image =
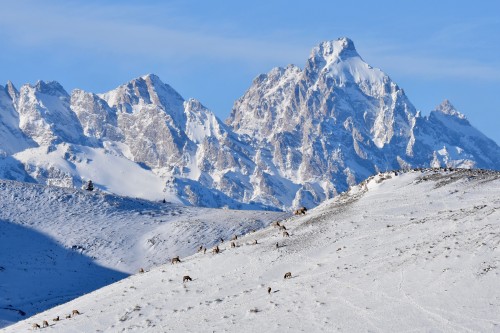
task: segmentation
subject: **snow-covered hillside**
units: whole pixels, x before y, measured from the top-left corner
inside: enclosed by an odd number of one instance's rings
[[[0,180],[0,327],[67,301],[135,273],[141,268],[146,269],[165,263],[172,257],[178,255],[182,257],[195,253],[200,245],[209,247],[223,239],[264,227],[273,221],[289,215],[283,213],[252,211],[221,210],[180,206],[170,203],[154,202],[74,189],[38,185]]]
[[[415,331],[422,332],[500,332],[500,292],[498,288],[500,257],[500,173],[478,170],[445,170],[441,169],[379,174],[299,217],[295,216],[281,221],[290,237],[283,237],[283,230],[271,226],[237,239],[235,249],[226,242],[219,245],[221,253],[213,254],[209,251],[182,258],[179,264],[162,264],[37,315],[7,328],[3,332],[29,331],[33,324],[48,320],[51,332],[222,332],[290,331],[391,332]],[[159,218],[149,205],[139,210],[150,224]],[[179,209],[168,206],[161,215]],[[114,198],[109,206],[117,200],[119,209],[126,203]],[[81,314],[64,319],[75,309]],[[184,275],[189,275],[192,281],[183,282]],[[72,200],[90,194],[79,193]],[[286,272],[291,272],[291,278],[283,279]],[[60,321],[51,321],[59,315]]]

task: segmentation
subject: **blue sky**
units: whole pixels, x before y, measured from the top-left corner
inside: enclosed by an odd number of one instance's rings
[[[245,3],[238,1],[126,1],[67,0],[55,1],[0,1],[0,85],[10,80],[18,87],[41,79],[59,81],[68,91],[77,88],[98,93],[108,91],[136,77],[149,73],[156,74],[186,98],[192,97],[199,100],[224,120],[229,115],[233,102],[243,94],[257,75],[268,72],[271,68],[292,63],[303,67],[312,48],[321,41],[347,36],[353,40],[358,51],[365,61],[387,73],[406,93],[415,106],[425,115],[444,99],[449,99],[460,112],[464,113],[473,125],[500,144],[500,109],[498,99],[500,89],[500,0],[485,0],[480,2],[439,0],[401,1],[305,1],[257,0]]]

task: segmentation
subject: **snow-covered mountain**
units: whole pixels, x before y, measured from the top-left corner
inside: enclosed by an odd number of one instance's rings
[[[289,209],[303,205],[312,207],[379,171],[422,166],[443,166],[500,169],[500,147],[475,129],[447,100],[427,117],[420,115],[402,90],[384,72],[368,65],[358,54],[351,39],[341,38],[334,41],[324,42],[313,49],[304,69],[291,65],[285,68],[276,68],[256,78],[247,92],[235,103],[229,119],[224,123],[198,101],[193,99],[185,100],[171,87],[152,74],[137,78],[111,91],[99,95],[76,89],[70,95],[56,82],[39,82],[34,85],[24,85],[19,91],[10,83],[0,89],[0,178],[79,188],[91,178],[99,189],[123,195],[201,206],[246,209]]]
[[[427,117],[422,117],[408,99],[403,90],[381,71],[368,65],[358,54],[352,41],[345,37],[334,41],[324,42],[313,49],[304,69],[291,65],[285,68],[275,68],[268,73],[257,77],[248,91],[235,104],[227,123],[236,133],[253,137],[252,145],[261,158],[261,169],[273,176],[280,176],[296,185],[293,201],[286,202],[285,206],[304,204],[312,206],[379,171],[421,166],[430,166],[476,167],[494,169],[500,169],[500,149],[497,144],[472,127],[465,118],[447,100]]]
[[[369,332],[498,332],[500,328],[500,292],[498,285],[500,258],[500,173],[478,170],[441,170],[380,173],[303,215],[280,220],[290,237],[283,237],[283,230],[271,226],[238,238],[233,249],[227,242],[219,245],[221,252],[213,255],[210,251],[181,258],[181,263],[174,265],[167,263],[139,273],[5,328],[4,332],[23,332],[47,320],[51,332],[247,332]],[[107,224],[93,234],[109,233],[108,227],[115,223],[120,236],[122,229],[132,227],[144,230],[162,225],[157,221],[181,209],[168,206],[159,211],[154,205],[111,197],[100,202],[110,204],[104,209],[118,215],[115,221]],[[65,191],[50,188],[41,193],[61,203],[56,207],[75,207],[72,201],[81,202],[92,194],[66,191],[67,195],[56,197]],[[65,262],[41,256],[47,271],[58,271]],[[134,211],[142,216],[135,218],[149,227],[118,218],[124,213],[128,216]],[[156,240],[157,229],[142,239],[138,246],[155,248],[146,239]],[[21,270],[25,256],[10,261],[0,275],[1,280],[18,259]],[[106,247],[98,240],[85,245]],[[65,318],[76,309],[80,314]],[[291,272],[291,278],[283,279],[286,272]],[[183,283],[186,274],[192,279]],[[115,260],[122,257],[118,250]],[[116,234],[111,240],[121,239]],[[61,321],[51,321],[58,316]]]
[[[290,215],[282,212],[227,210],[191,207],[155,202],[81,190],[0,180],[0,327],[23,319],[138,272],[140,268],[149,269],[165,263],[174,256],[184,257],[195,253],[199,246],[210,247],[220,242],[221,238],[228,240],[234,236],[260,229],[274,221]]]

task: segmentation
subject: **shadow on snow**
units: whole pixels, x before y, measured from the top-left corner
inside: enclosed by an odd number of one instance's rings
[[[98,265],[89,257],[80,253],[78,249],[71,249],[63,247],[48,236],[29,228],[0,219],[0,328],[24,319],[35,314],[71,300],[128,276],[127,274]]]

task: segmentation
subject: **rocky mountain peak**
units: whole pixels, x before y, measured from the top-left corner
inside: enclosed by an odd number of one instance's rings
[[[4,89],[13,101],[14,101],[18,98],[19,94],[19,92],[10,80],[8,80],[6,85]]]
[[[69,97],[69,95],[62,86],[61,84],[60,84],[56,81],[44,81],[40,80],[35,84],[34,89],[38,92],[47,95],[59,97]]]
[[[159,107],[165,112],[177,123],[182,127],[185,123],[184,109],[183,105],[184,101],[183,97],[169,85],[162,82],[159,77],[153,74],[148,74],[132,80],[125,84],[115,89],[103,94],[97,95],[106,101],[110,107],[116,108],[119,111],[129,113],[138,112],[147,108],[154,108]]]
[[[391,90],[389,77],[379,69],[371,67],[361,57],[356,50],[353,42],[349,39],[344,37],[333,41],[322,42],[318,46],[314,47],[304,69],[304,79],[311,84],[329,79],[333,85],[343,88],[353,83],[357,85],[368,95],[375,95],[380,96],[385,94],[387,90]]]
[[[326,41],[321,43],[312,50],[311,57],[319,57],[324,59],[328,62],[332,62],[338,60],[344,60],[347,58],[352,57],[359,56],[355,48],[353,41],[346,37],[343,37],[336,40],[330,41]]]
[[[453,116],[464,120],[466,119],[465,115],[464,115],[458,111],[456,109],[451,103],[449,100],[445,99],[441,104],[436,107],[435,111],[439,112],[443,114]]]
[[[148,85],[153,86],[161,86],[165,85],[165,83],[161,81],[161,80],[157,75],[150,73],[145,75],[144,75],[139,78],[140,79],[144,80]]]

